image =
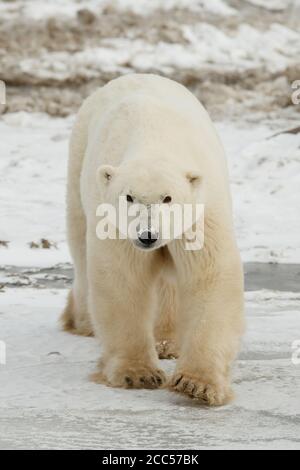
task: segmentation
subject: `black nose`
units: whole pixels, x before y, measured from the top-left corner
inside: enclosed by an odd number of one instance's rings
[[[156,242],[158,238],[156,234],[155,234],[151,231],[145,230],[147,231],[143,231],[138,237],[139,241],[146,246],[149,246]]]

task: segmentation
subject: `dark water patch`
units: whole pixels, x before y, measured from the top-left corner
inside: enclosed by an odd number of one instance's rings
[[[38,268],[7,266],[0,266],[0,291],[5,288],[14,287],[56,288],[67,288],[71,286],[73,278],[73,270],[70,264],[64,264],[46,268]],[[253,291],[265,289],[292,292],[300,292],[300,264],[295,264],[255,263],[245,263],[244,267],[245,277],[245,291]]]

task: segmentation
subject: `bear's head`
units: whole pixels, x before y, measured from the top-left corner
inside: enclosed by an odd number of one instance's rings
[[[144,250],[152,250],[160,248],[181,235],[195,223],[195,205],[203,204],[202,178],[200,172],[189,168],[177,167],[171,162],[149,162],[137,160],[129,160],[116,167],[109,165],[101,165],[97,171],[97,181],[98,187],[102,194],[102,200],[115,208],[117,215],[115,223],[117,229],[122,234],[121,238],[127,238],[138,248]],[[191,211],[190,215],[185,212]]]

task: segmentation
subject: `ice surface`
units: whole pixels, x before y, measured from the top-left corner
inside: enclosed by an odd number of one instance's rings
[[[149,391],[143,390],[134,391],[109,388],[89,382],[88,375],[94,370],[101,350],[95,339],[73,336],[59,330],[57,322],[66,294],[64,290],[41,290],[29,289],[8,289],[0,294],[0,340],[5,341],[7,346],[7,364],[0,366],[1,381],[0,394],[0,428],[5,431],[0,433],[0,448],[96,448],[100,449],[131,448],[197,449],[210,448],[281,448],[300,449],[300,409],[299,392],[300,366],[292,363],[292,344],[300,337],[299,295],[266,291],[247,293],[246,298],[248,332],[234,370],[234,386],[237,396],[233,403],[223,408],[209,409],[200,406],[188,399],[164,390]],[[174,361],[161,361],[168,374],[174,369]]]

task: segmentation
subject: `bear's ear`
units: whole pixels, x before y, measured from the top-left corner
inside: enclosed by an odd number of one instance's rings
[[[112,178],[116,171],[114,167],[110,165],[102,165],[97,169],[96,176],[97,183],[100,185],[104,183],[104,184],[108,184],[108,183]]]
[[[198,172],[194,171],[189,171],[186,173],[186,177],[190,183],[194,188],[197,188],[200,184],[202,180],[202,176]]]

